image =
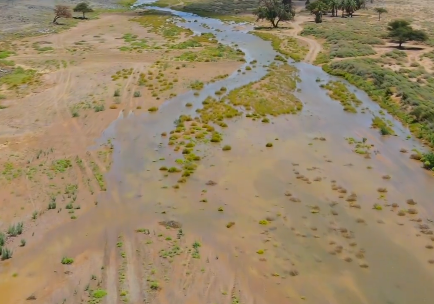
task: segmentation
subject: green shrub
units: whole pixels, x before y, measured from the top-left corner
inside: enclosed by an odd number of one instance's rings
[[[92,292],[92,297],[98,299],[105,297],[107,295],[107,291],[101,289],[97,289]]]
[[[141,92],[139,91],[135,91],[134,93],[134,97],[137,97],[135,98],[140,97],[141,97]]]
[[[8,231],[7,231],[9,235],[14,237],[18,235],[21,235],[23,231],[23,224],[24,223],[20,222],[14,225],[9,226]]]
[[[116,89],[114,92],[114,97],[116,97],[120,96],[120,89]]]
[[[12,258],[13,252],[13,251],[5,247],[2,247],[1,250],[1,259],[4,260]]]
[[[61,261],[61,264],[68,265],[72,264],[74,261],[72,258],[64,257],[63,257]]]
[[[345,60],[334,62],[329,65],[324,65],[323,69],[330,74],[343,77],[351,83],[368,93],[372,100],[378,103],[383,108],[409,126],[410,130],[419,138],[423,138],[432,146],[434,146],[434,101],[432,97],[434,94],[434,80],[430,81],[426,84],[421,84],[411,80],[402,73],[397,73],[386,68],[381,68],[379,59],[363,58],[357,59]],[[399,104],[392,98],[392,94],[400,98]]]
[[[96,112],[100,112],[105,110],[105,108],[104,104],[98,104],[100,105],[95,105],[94,107],[94,111]]]
[[[421,160],[423,162],[424,168],[434,171],[434,154],[433,152],[423,153]]]
[[[6,242],[6,235],[2,232],[0,232],[0,248],[4,246]]]

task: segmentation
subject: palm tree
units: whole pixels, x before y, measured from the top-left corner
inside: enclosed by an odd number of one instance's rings
[[[339,0],[328,0],[327,3],[329,7],[329,8],[332,12],[332,17],[338,16],[337,15],[337,13],[339,5]]]
[[[378,19],[380,22],[381,18],[381,14],[386,13],[388,13],[387,9],[379,7],[380,8],[375,8],[374,11],[376,11],[378,14]]]
[[[354,12],[357,10],[357,4],[355,0],[346,0],[345,3],[345,10],[350,17],[352,17]]]

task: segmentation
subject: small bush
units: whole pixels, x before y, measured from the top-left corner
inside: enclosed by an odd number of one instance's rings
[[[63,257],[61,261],[61,264],[65,265],[69,265],[73,263],[75,261],[71,258],[65,257]]]
[[[11,236],[16,237],[14,236],[20,235],[22,234],[23,228],[23,224],[24,223],[20,222],[14,225],[9,226],[7,233]]]
[[[152,283],[151,281],[150,288],[153,290],[159,290],[160,288],[160,286],[158,282],[157,281],[153,281]]]
[[[273,147],[273,144],[272,143],[268,143],[267,142],[266,147]]]
[[[223,146],[222,150],[224,151],[228,151],[231,150],[231,146],[230,145],[227,145]]]
[[[4,233],[0,232],[0,248],[5,245],[6,239],[6,235]]]
[[[38,212],[36,211],[35,210],[32,214],[32,219],[35,220],[36,220],[38,216]]]
[[[12,258],[13,252],[13,251],[5,247],[2,247],[1,250],[1,258],[2,260],[6,260]]]
[[[192,107],[192,103],[188,102],[187,104],[186,102],[186,107]]]
[[[105,106],[102,104],[98,104],[100,105],[95,105],[94,107],[94,111],[96,112],[100,112],[105,110]]]
[[[423,154],[421,160],[423,163],[424,168],[434,171],[434,154],[433,152],[430,152]]]
[[[26,240],[25,239],[21,239],[21,247],[24,247],[26,244]]]
[[[154,112],[158,111],[158,107],[152,107],[147,110],[150,112]]]
[[[101,289],[97,289],[92,292],[92,297],[95,298],[99,299],[105,297],[107,295],[107,291]]]
[[[134,97],[137,97],[135,98],[140,97],[141,97],[141,92],[139,91],[135,91],[134,93]]]
[[[114,93],[114,97],[119,97],[120,95],[120,89],[116,89]]]

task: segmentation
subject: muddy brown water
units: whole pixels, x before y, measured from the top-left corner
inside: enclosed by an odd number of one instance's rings
[[[434,250],[425,248],[433,241],[417,228],[421,223],[432,229],[434,188],[432,176],[399,149],[423,149],[415,139],[407,139],[409,131],[386,113],[386,118],[393,122],[397,136],[384,137],[370,127],[373,113],[379,114],[380,108],[364,93],[348,85],[368,109],[365,114],[351,114],[344,112],[340,103],[329,98],[319,85],[335,78],[328,75],[319,68],[305,63],[292,63],[300,71],[297,96],[304,104],[300,114],[272,118],[270,125],[244,118],[228,120],[229,127],[222,131],[225,144],[232,145],[232,151],[223,152],[220,144],[198,145],[199,154],[204,156],[195,174],[177,190],[171,188],[178,178],[177,174],[166,177],[158,170],[162,165],[171,166],[179,156],[159,134],[173,130],[175,120],[182,114],[195,115],[203,100],[224,86],[231,90],[262,78],[276,54],[270,44],[245,31],[236,30],[234,25],[168,9],[162,9],[183,18],[177,23],[198,33],[213,32],[222,43],[235,44],[246,53],[246,61],[257,60],[257,67],[245,74],[236,72],[228,78],[205,86],[198,97],[190,92],[167,101],[155,114],[122,113],[101,136],[96,145],[113,138],[114,149],[112,169],[106,176],[108,190],[98,198],[98,206],[77,219],[56,229],[43,244],[23,249],[23,253],[0,265],[0,303],[22,303],[29,294],[55,288],[53,282],[65,280],[57,271],[60,257],[64,255],[76,257],[87,256],[95,270],[104,261],[111,261],[106,248],[115,248],[118,235],[133,238],[135,229],[150,227],[163,220],[181,221],[185,233],[202,242],[216,258],[227,266],[230,281],[234,277],[242,282],[240,303],[403,303],[433,303],[434,265],[427,262],[434,257]],[[366,138],[378,152],[367,159],[353,152],[354,148],[346,142],[345,137]],[[66,303],[76,303],[70,295],[77,281],[71,277],[65,287],[52,293],[44,303],[58,303],[67,298]],[[161,292],[170,300],[160,300],[155,303],[188,303],[185,297],[165,287]],[[410,197],[416,201],[417,215],[397,216],[398,211],[412,208],[405,203]],[[109,287],[104,303],[118,303],[116,292]],[[354,208],[346,199],[352,192],[356,193],[358,208]],[[337,184],[348,191],[344,195],[331,188]],[[382,211],[372,209],[375,202],[383,206]],[[259,225],[259,220],[270,219],[268,226]],[[116,284],[108,272],[107,285]],[[378,187],[387,187],[387,193],[378,193]],[[296,175],[304,175],[310,182],[298,179]],[[273,142],[273,148],[265,148],[266,142]],[[205,184],[210,180],[217,182],[213,187]],[[234,227],[227,229],[226,223],[235,222]],[[19,278],[12,278],[11,273],[20,272]],[[187,102],[194,103],[192,108],[184,107]],[[266,251],[263,255],[256,254],[259,249]],[[400,207],[386,206],[396,202]],[[387,174],[391,176],[390,180],[382,179]],[[295,196],[300,202],[290,201]],[[142,302],[135,298],[131,303]],[[292,196],[284,196],[287,190]],[[324,137],[325,141],[314,139]]]

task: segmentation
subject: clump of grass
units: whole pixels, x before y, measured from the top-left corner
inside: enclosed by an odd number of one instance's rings
[[[230,228],[235,225],[235,222],[230,222],[225,226],[228,228]]]
[[[263,118],[262,121],[264,123],[269,123],[270,122],[269,118]]]
[[[23,231],[23,224],[24,223],[20,222],[19,223],[9,226],[7,232],[10,236],[14,237],[18,235],[21,235]]]
[[[266,144],[266,147],[273,147],[273,144],[269,142],[269,143]]]
[[[6,235],[2,232],[0,232],[0,248],[4,246],[6,242]]]
[[[152,281],[150,284],[150,289],[153,290],[159,290],[160,288],[160,286],[158,282],[156,281]]]
[[[26,240],[25,239],[21,239],[21,243],[20,241],[21,247],[24,247],[26,244]]]
[[[104,104],[99,104],[94,106],[94,111],[96,112],[100,112],[105,110],[105,108]]]
[[[169,173],[173,173],[180,172],[180,170],[176,167],[171,167],[167,170]]]
[[[223,212],[225,210],[221,207],[219,207],[218,210],[219,212]]]
[[[257,251],[257,254],[261,254],[260,255],[264,254],[265,251],[261,249]]]
[[[382,206],[378,204],[374,204],[373,210],[374,209],[380,211],[382,210]]]
[[[420,160],[423,162],[423,165],[425,169],[432,170],[434,171],[434,154],[433,152],[430,152],[422,154],[422,156]]]
[[[150,112],[154,112],[158,111],[158,107],[151,107],[147,110]]]
[[[135,98],[140,97],[141,97],[141,92],[139,91],[135,91],[134,93],[134,97],[137,97]]]
[[[120,89],[116,89],[114,92],[114,97],[119,97],[120,95]]]
[[[231,146],[230,145],[227,145],[223,146],[222,150],[224,151],[228,151],[231,150]]]
[[[97,289],[92,292],[92,296],[93,298],[100,299],[106,296],[107,295],[107,291],[101,289]]]
[[[355,94],[350,92],[344,83],[337,81],[329,81],[326,85],[320,86],[328,90],[328,95],[332,98],[338,101],[342,104],[345,111],[352,113],[357,113],[356,107],[358,107],[362,102],[357,98]]]
[[[372,120],[372,127],[380,130],[381,135],[394,135],[395,133],[392,128],[390,128],[386,122],[380,117],[378,116],[374,116],[374,117]]]
[[[6,260],[12,258],[13,252],[13,251],[5,247],[2,247],[1,250],[1,258],[2,260]]]
[[[266,220],[260,220],[259,223],[261,225],[268,225],[269,222]]]
[[[190,88],[194,90],[202,90],[204,86],[204,83],[201,81],[197,80],[193,82],[189,85],[189,89]]]
[[[61,260],[61,264],[65,265],[69,265],[73,263],[74,261],[74,259],[67,257],[63,257]]]

